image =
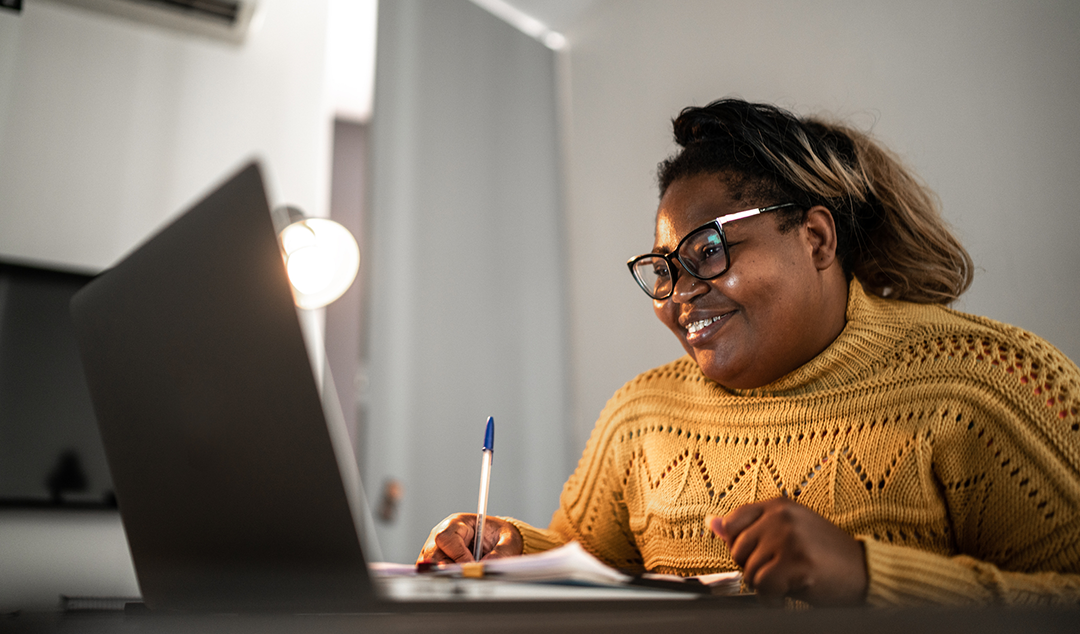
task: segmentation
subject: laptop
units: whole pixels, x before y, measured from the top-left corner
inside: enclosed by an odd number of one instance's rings
[[[150,609],[209,611],[233,610],[356,611],[371,607],[375,597],[361,545],[365,513],[358,469],[342,420],[327,420],[283,264],[258,164],[248,164],[193,207],[73,296],[71,307],[80,352],[143,599]]]

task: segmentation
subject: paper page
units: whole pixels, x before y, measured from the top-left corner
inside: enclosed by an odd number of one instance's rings
[[[634,581],[634,577],[607,566],[589,553],[578,542],[571,542],[561,547],[536,554],[483,561],[482,575],[486,578],[520,582],[578,584],[601,586],[624,586]],[[668,589],[679,590],[679,584],[687,583],[687,590],[698,583],[708,586],[708,594],[737,594],[740,586],[741,572],[734,571],[693,577],[647,573],[641,577],[652,582],[664,583]],[[474,575],[469,573],[476,570],[476,564],[439,564],[427,572],[418,573],[415,565],[407,564],[373,563],[368,566],[376,577],[384,578],[421,575],[458,577]]]

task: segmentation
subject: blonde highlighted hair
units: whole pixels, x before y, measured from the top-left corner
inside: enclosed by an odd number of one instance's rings
[[[685,108],[674,122],[675,139],[682,149],[659,166],[658,172],[661,196],[675,180],[705,173],[716,173],[730,182],[734,196],[754,199],[756,204],[796,202],[802,209],[787,213],[780,228],[797,226],[811,206],[823,205],[832,212],[838,235],[838,255],[847,274],[857,277],[869,293],[912,302],[949,304],[971,285],[973,262],[940,215],[936,196],[891,152],[864,133],[846,125],[812,117],[802,118],[774,106],[724,98],[701,108]]]

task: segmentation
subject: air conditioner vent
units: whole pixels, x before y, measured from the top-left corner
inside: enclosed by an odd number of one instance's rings
[[[243,42],[249,29],[256,6],[256,0],[50,0],[54,2],[74,6],[152,25],[213,38],[239,44]]]
[[[220,20],[225,23],[231,25],[236,23],[240,14],[241,3],[237,1],[221,0],[132,0],[149,5],[155,5],[188,14],[214,20]]]

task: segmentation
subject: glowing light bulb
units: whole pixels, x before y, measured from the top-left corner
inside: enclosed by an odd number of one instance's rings
[[[318,293],[326,289],[333,280],[335,262],[329,255],[312,246],[308,246],[297,250],[290,255],[286,264],[289,277],[294,288],[301,293],[308,295]]]
[[[306,221],[299,221],[288,226],[280,233],[280,239],[282,247],[287,256],[303,248],[313,246],[316,242],[316,237],[314,231],[308,226]]]
[[[351,285],[359,269],[359,250],[356,242],[350,232],[338,223],[326,219],[312,218],[298,221],[286,227],[279,236],[289,280],[293,288],[294,300],[298,308],[309,309],[324,306],[339,298]]]

